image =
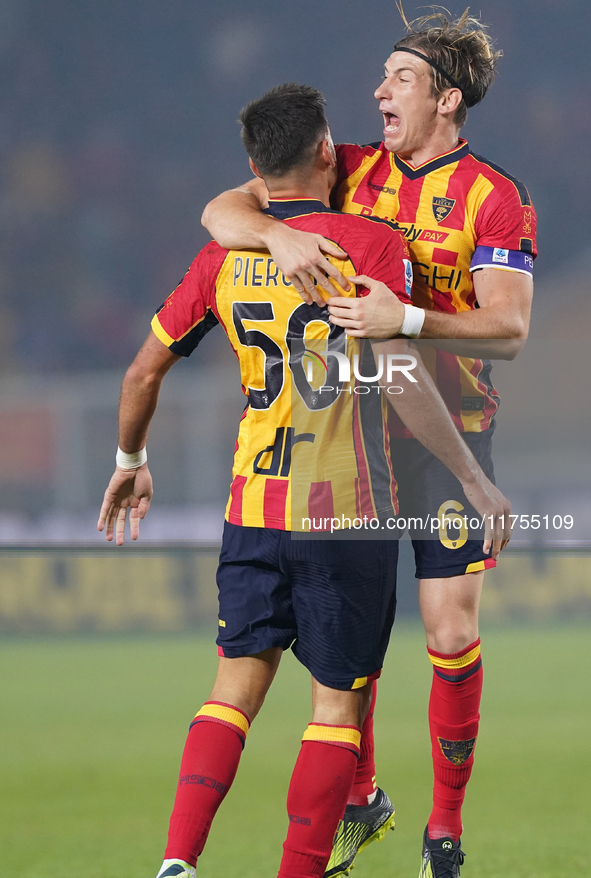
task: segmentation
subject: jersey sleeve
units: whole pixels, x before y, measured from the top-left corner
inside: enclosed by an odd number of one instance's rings
[[[208,244],[196,257],[181,282],[160,307],[153,318],[151,326],[154,333],[174,354],[188,357],[207,333],[219,322],[215,301],[215,284],[217,276],[228,252],[215,244]]]
[[[370,237],[362,258],[357,266],[357,271],[385,284],[404,303],[411,304],[413,275],[412,266],[408,246],[402,233],[387,222],[367,217],[369,228]],[[368,291],[363,291],[360,295],[366,295]]]
[[[481,268],[490,267],[529,274],[533,274],[533,261],[537,255],[536,238],[536,213],[526,188],[507,179],[503,186],[495,186],[484,201],[476,217],[475,225],[476,237],[476,246],[469,270],[474,271]]]

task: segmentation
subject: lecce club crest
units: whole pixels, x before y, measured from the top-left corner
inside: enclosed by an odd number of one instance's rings
[[[447,218],[455,205],[456,201],[455,199],[451,199],[444,197],[433,197],[432,202],[432,208],[435,219],[438,223],[440,223]]]
[[[451,741],[438,737],[437,739],[444,757],[450,762],[456,765],[461,765],[470,758],[474,750],[476,738],[463,741]]]

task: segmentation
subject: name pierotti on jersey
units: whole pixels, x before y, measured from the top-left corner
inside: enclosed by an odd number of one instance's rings
[[[288,287],[293,285],[278,268],[270,256],[235,256],[233,266],[233,287],[240,285],[254,287],[276,287],[280,285]]]

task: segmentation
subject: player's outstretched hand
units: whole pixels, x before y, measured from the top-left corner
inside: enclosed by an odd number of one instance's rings
[[[100,512],[97,528],[101,532],[106,528],[106,539],[112,542],[114,534],[118,546],[123,545],[127,510],[130,509],[130,533],[132,540],[137,540],[139,536],[139,523],[145,516],[149,508],[153,492],[152,478],[146,462],[140,468],[125,471],[117,466],[106,490]]]
[[[369,338],[391,338],[397,336],[404,320],[405,313],[403,304],[393,292],[385,284],[363,275],[348,278],[352,283],[365,286],[369,291],[366,296],[359,298],[332,297],[327,300],[331,322],[344,328],[349,336]]]
[[[467,499],[484,521],[485,535],[483,550],[486,554],[490,554],[493,559],[497,559],[501,550],[507,545],[511,537],[511,505],[507,498],[483,474],[480,479],[468,486],[463,485],[464,492]]]
[[[347,292],[350,288],[350,283],[338,269],[327,260],[326,256],[331,256],[341,260],[346,259],[347,255],[341,248],[321,235],[292,228],[278,221],[272,228],[272,234],[267,234],[268,248],[276,265],[286,278],[292,283],[304,302],[308,304],[316,303],[322,308],[326,303],[319,289],[323,289],[329,297],[335,292],[331,279],[337,282]]]

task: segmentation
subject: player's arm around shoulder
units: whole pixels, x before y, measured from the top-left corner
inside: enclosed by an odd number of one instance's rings
[[[347,299],[340,297],[331,297],[328,301],[331,322],[344,328],[348,335],[355,337],[392,338],[399,334],[412,311],[419,311],[411,306],[412,280],[412,266],[407,246],[402,233],[387,222],[359,217],[364,223],[363,230],[368,237],[363,255],[358,264],[357,276],[349,279],[358,286],[358,299]]]
[[[273,222],[273,218],[261,212],[268,206],[268,191],[262,179],[255,177],[239,187],[222,192],[206,205],[201,218],[202,224],[220,246],[229,249],[255,249],[263,247],[267,229]]]
[[[202,216],[202,223],[218,244],[229,249],[265,249],[269,251],[277,267],[292,284],[305,302],[310,305],[314,300],[319,306],[324,306],[324,299],[317,289],[316,284],[329,295],[333,291],[327,277],[332,278],[344,288],[348,290],[349,284],[340,271],[327,260],[327,255],[342,259],[343,251],[320,234],[295,229],[262,212],[268,204],[268,192],[263,180],[255,178],[242,186],[222,193],[207,204]]]

